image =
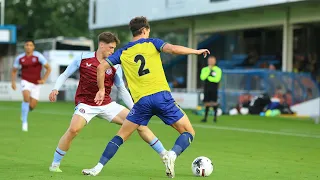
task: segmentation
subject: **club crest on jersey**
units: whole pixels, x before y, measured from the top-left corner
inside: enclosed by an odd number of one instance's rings
[[[84,114],[85,112],[86,111],[82,108],[80,108],[79,111],[80,112]]]
[[[24,62],[25,60],[26,59],[22,59],[21,62]]]
[[[32,62],[36,62],[37,60],[34,56],[32,59]]]
[[[112,73],[112,69],[110,68],[106,70],[106,74],[111,75]]]

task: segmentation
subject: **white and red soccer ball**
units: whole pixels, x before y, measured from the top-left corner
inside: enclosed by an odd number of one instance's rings
[[[203,156],[199,156],[201,157],[198,157],[192,162],[191,167],[192,171],[195,176],[206,177],[210,175],[213,171],[213,166],[212,161],[208,158]]]

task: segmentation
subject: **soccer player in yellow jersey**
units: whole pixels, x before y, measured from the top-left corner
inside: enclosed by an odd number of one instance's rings
[[[99,90],[96,95],[95,101],[98,105],[103,102],[105,94],[104,85],[105,71],[114,65],[121,64],[125,74],[131,94],[135,103],[123,124],[117,134],[108,144],[99,162],[94,168],[82,170],[83,174],[96,176],[101,171],[103,166],[114,156],[118,149],[140,125],[147,125],[151,117],[155,115],[159,117],[164,123],[171,126],[177,130],[180,134],[175,143],[172,149],[163,156],[163,160],[166,166],[166,172],[168,177],[174,177],[174,164],[176,159],[190,144],[193,140],[195,132],[188,118],[172,97],[170,91],[161,62],[160,52],[183,55],[194,54],[207,56],[210,52],[206,49],[197,50],[181,46],[169,44],[159,39],[155,39],[149,38],[150,28],[148,21],[145,17],[136,17],[130,21],[129,26],[133,36],[133,40],[116,52],[98,66],[97,75]]]

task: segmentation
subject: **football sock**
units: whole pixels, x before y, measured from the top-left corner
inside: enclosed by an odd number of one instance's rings
[[[21,115],[22,121],[23,123],[27,123],[27,119],[29,110],[29,104],[30,103],[26,102],[23,101],[21,105]]]
[[[208,113],[210,108],[209,106],[206,106],[205,112],[205,116],[204,119],[207,120]]]
[[[60,164],[60,163],[62,159],[66,153],[66,152],[62,150],[57,147],[55,152],[54,155],[53,163],[51,164]]]
[[[99,162],[104,166],[116,153],[119,148],[123,143],[123,139],[119,136],[116,135],[107,145],[101,157]]]
[[[95,170],[99,172],[103,169],[104,165],[99,162],[94,168]]]
[[[163,145],[160,140],[156,137],[148,144],[161,156],[163,156],[165,151],[167,150],[163,147]]]
[[[214,112],[214,118],[216,121],[217,116],[217,112],[218,106],[216,105],[217,106],[213,106]]]
[[[173,145],[172,151],[174,151],[178,157],[189,145],[190,145],[193,140],[193,136],[188,132],[185,132],[181,134],[176,141],[174,147]]]

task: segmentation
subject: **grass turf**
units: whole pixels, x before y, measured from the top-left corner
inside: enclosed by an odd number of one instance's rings
[[[163,165],[158,155],[146,143],[142,141],[136,133],[122,146],[116,155],[107,165],[98,177],[86,177],[81,174],[81,169],[93,167],[97,162],[106,144],[117,132],[119,126],[107,122],[100,119],[93,119],[75,139],[69,151],[63,160],[61,166],[63,173],[52,173],[48,171],[58,141],[68,126],[73,112],[73,103],[39,103],[37,108],[29,114],[29,133],[21,132],[20,107],[20,102],[0,102],[1,125],[0,130],[1,143],[0,154],[0,179],[17,179],[22,180],[26,179],[39,180],[73,180],[90,179],[151,180],[166,179]],[[218,118],[218,124],[213,124],[211,120],[206,124],[199,123],[202,117],[194,115],[190,111],[186,111],[195,127],[196,135],[194,142],[176,161],[176,179],[190,180],[200,178],[192,176],[191,169],[191,162],[198,156],[206,156],[213,160],[215,171],[206,179],[225,180],[287,180],[320,179],[320,126],[315,124],[310,120],[279,118],[267,118],[252,116],[223,116]],[[153,118],[150,122],[149,126],[160,139],[166,148],[171,148],[179,134],[174,130],[162,124],[158,118]]]

